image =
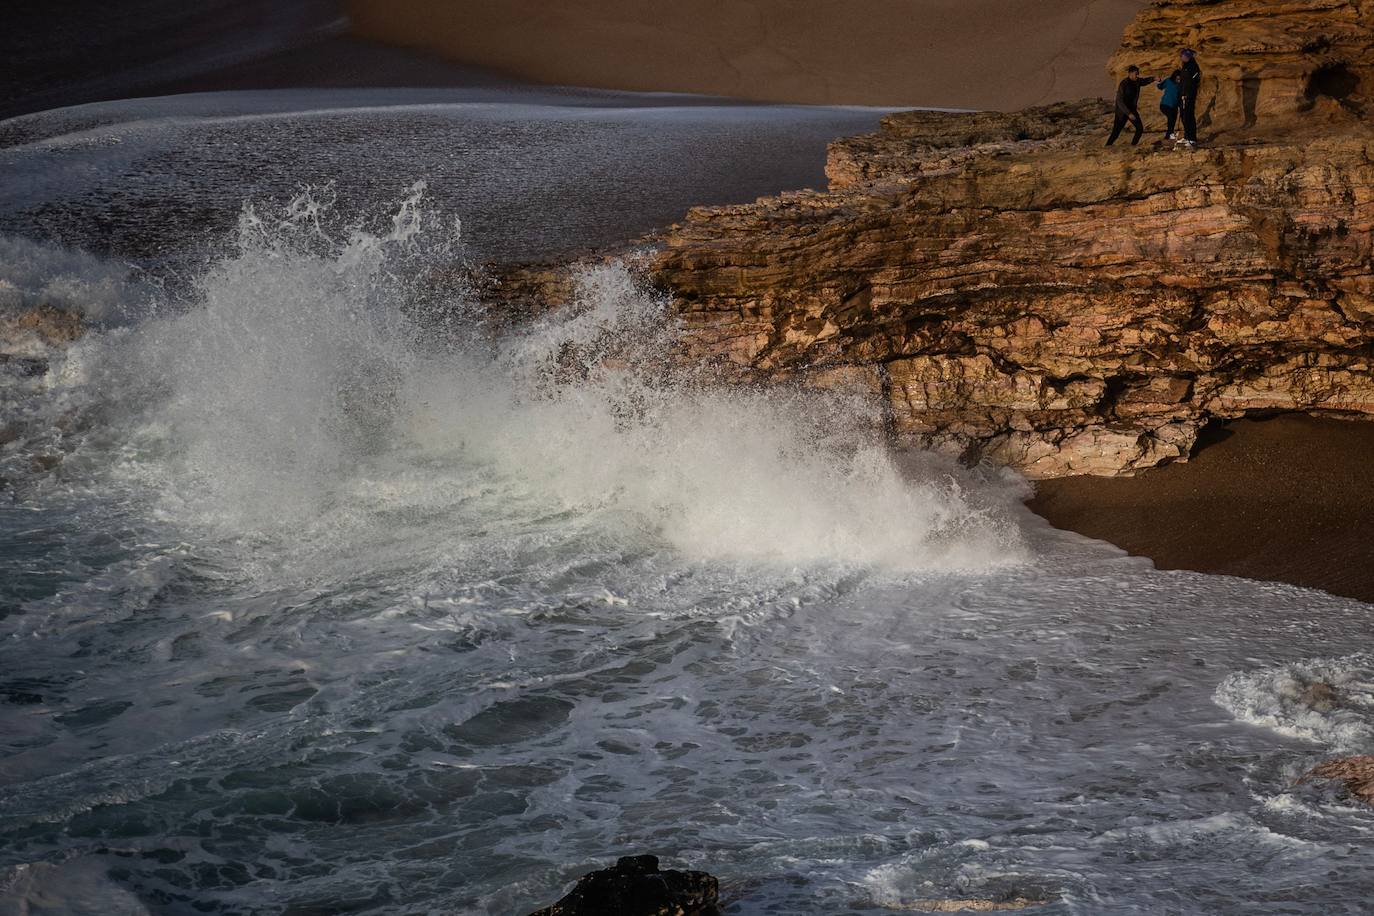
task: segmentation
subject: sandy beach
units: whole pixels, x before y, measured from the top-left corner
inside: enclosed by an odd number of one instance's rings
[[[460,63],[492,69],[539,82],[631,90],[694,92],[759,100],[822,104],[1010,109],[1055,101],[1110,94],[1114,87],[1104,64],[1119,44],[1124,27],[1145,4],[1144,0],[809,0],[687,0],[671,4],[624,0],[496,0],[478,5],[446,0],[350,0],[347,6],[356,34],[394,44],[435,50]]]
[[[1369,456],[1374,454],[1374,424],[1287,414],[1267,421],[1245,420],[1232,423],[1213,432],[1191,460],[1127,478],[1072,477],[1039,482],[1030,507],[1056,526],[1117,544],[1132,553],[1149,557],[1161,568],[1189,570],[1298,584],[1374,603],[1374,481],[1369,472]]]

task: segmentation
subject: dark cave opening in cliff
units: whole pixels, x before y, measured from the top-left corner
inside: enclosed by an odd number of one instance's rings
[[[1342,102],[1354,94],[1360,84],[1360,77],[1354,73],[1344,64],[1331,64],[1318,69],[1309,77],[1305,90],[1306,99],[1314,102],[1321,97],[1328,97]]]

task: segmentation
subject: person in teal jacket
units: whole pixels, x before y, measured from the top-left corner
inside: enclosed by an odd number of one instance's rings
[[[1160,103],[1160,109],[1167,119],[1166,140],[1173,140],[1175,127],[1179,112],[1180,98],[1182,86],[1182,71],[1177,69],[1169,77],[1155,84],[1162,92]]]

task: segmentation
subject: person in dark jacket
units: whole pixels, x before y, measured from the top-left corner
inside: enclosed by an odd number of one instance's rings
[[[1167,119],[1166,140],[1175,140],[1174,132],[1179,111],[1180,95],[1183,71],[1176,69],[1170,76],[1156,84],[1162,92],[1160,103],[1160,109]]]
[[[1153,77],[1140,77],[1138,67],[1133,65],[1128,68],[1126,78],[1122,80],[1118,86],[1115,101],[1115,117],[1112,131],[1106,144],[1109,148],[1114,144],[1129,119],[1135,129],[1132,145],[1138,144],[1144,131],[1143,123],[1138,111],[1138,103],[1141,86],[1153,82]]]
[[[1182,79],[1180,91],[1180,108],[1179,112],[1184,134],[1183,139],[1178,143],[1191,147],[1196,145],[1197,139],[1196,109],[1202,81],[1202,72],[1196,60],[1196,52],[1189,48],[1180,51]]]

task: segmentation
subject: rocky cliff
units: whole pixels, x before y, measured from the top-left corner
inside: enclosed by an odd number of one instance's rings
[[[1167,74],[1177,66],[1175,48],[1192,47],[1198,51],[1204,74],[1204,92],[1199,109],[1201,122],[1230,126],[1252,126],[1274,118],[1318,108],[1346,108],[1359,113],[1374,76],[1374,4],[1364,0],[1158,0],[1139,15],[1124,33],[1122,45],[1109,66],[1118,79],[1132,63],[1147,73]]]
[[[1200,428],[1211,421],[1261,412],[1303,411],[1374,416],[1374,268],[1374,132],[1362,117],[1371,4],[1325,0],[1301,3],[1257,0],[1175,0],[1150,6],[1130,29],[1112,66],[1165,64],[1183,42],[1197,47],[1212,81],[1208,146],[1185,152],[1158,143],[1102,149],[1110,109],[1094,100],[1003,115],[914,112],[888,116],[878,134],[834,143],[829,160],[830,191],[788,194],[743,206],[694,210],[668,233],[649,271],[671,295],[685,325],[688,356],[722,362],[745,378],[866,386],[885,399],[898,438],[1015,466],[1033,477],[1126,473],[1188,456]]]

